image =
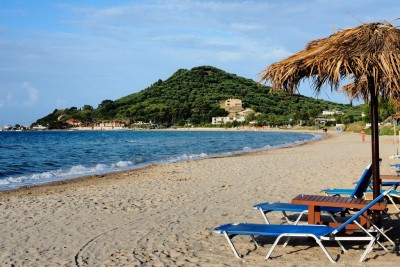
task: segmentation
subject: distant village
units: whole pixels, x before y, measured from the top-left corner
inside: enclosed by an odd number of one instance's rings
[[[244,109],[242,104],[242,100],[230,98],[224,101],[220,104],[220,107],[229,113],[228,116],[224,117],[212,117],[212,124],[225,124],[229,122],[237,121],[239,122],[243,122],[246,120],[247,116],[251,114],[255,114],[255,111],[249,108],[248,109]],[[258,122],[256,121],[252,121],[251,124],[255,124]]]
[[[82,121],[71,118],[64,122],[69,126],[67,130],[125,130],[130,129],[134,130],[147,129],[161,129],[161,126],[151,121],[147,122],[138,121],[133,123],[129,120],[109,120],[93,122],[87,125],[85,125]],[[224,117],[212,117],[211,124],[216,126],[234,122],[244,122],[251,113],[257,116],[260,114],[249,108],[243,108],[242,100],[231,98],[220,103],[221,108],[228,112],[228,115]],[[324,127],[325,124],[329,122],[335,122],[335,115],[342,115],[343,112],[336,110],[327,110],[322,112],[322,114],[315,119],[315,124],[316,128]],[[18,125],[13,126],[9,125],[4,125],[0,130],[1,131],[41,131],[48,130],[48,127],[43,125],[35,125],[30,127]],[[257,119],[249,122],[250,126],[257,124]],[[65,115],[61,115],[58,119],[60,121],[65,119]],[[343,127],[340,123],[337,127]],[[289,129],[292,125],[288,125]],[[186,125],[190,127],[192,125]],[[297,123],[301,123],[301,121]]]

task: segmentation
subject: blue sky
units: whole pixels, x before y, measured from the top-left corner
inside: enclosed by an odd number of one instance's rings
[[[79,108],[86,104],[95,107],[104,99],[114,100],[147,87],[159,79],[165,80],[178,69],[206,65],[214,66],[235,74],[257,80],[260,72],[269,65],[303,49],[310,40],[329,36],[334,30],[357,26],[362,22],[366,23],[381,20],[392,21],[400,15],[400,3],[396,0],[385,1],[359,0],[340,1],[324,0],[207,1],[171,0],[157,1],[87,0],[47,0],[0,0],[0,124],[18,124],[28,125],[57,109],[75,106]],[[317,97],[342,103],[349,103],[344,95],[333,93],[328,89]],[[300,88],[300,93],[309,96],[315,96],[306,81]]]

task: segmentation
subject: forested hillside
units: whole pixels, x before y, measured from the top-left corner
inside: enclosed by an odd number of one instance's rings
[[[352,121],[361,115],[361,107],[341,104],[316,99],[299,95],[290,96],[279,93],[270,93],[268,87],[263,86],[252,80],[241,77],[210,66],[199,66],[190,70],[180,69],[165,81],[159,80],[149,87],[141,91],[114,101],[110,100],[105,100],[95,109],[87,105],[81,108],[74,107],[63,110],[57,110],[36,122],[43,125],[54,125],[53,129],[61,126],[66,120],[73,118],[88,124],[94,121],[119,119],[128,120],[132,123],[138,121],[151,122],[166,126],[191,124],[196,125],[203,125],[210,124],[212,117],[228,115],[226,111],[220,108],[219,103],[229,98],[236,98],[241,99],[245,108],[250,108],[260,114],[252,116],[252,119],[257,119],[259,124],[281,125],[288,122],[301,120],[310,124],[314,123],[314,118],[320,115],[322,111],[335,109],[345,112],[341,119]]]

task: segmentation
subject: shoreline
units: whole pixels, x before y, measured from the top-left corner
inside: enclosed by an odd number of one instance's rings
[[[55,266],[138,266],[146,264],[153,266],[261,266],[270,265],[293,266],[317,266],[329,262],[319,247],[307,240],[294,240],[286,247],[277,247],[272,259],[265,261],[264,256],[271,245],[270,240],[262,247],[256,249],[247,237],[235,237],[235,243],[240,254],[244,254],[244,260],[240,261],[235,258],[224,238],[211,232],[212,228],[225,223],[244,222],[264,223],[261,215],[251,208],[254,204],[267,201],[288,202],[299,193],[318,194],[322,188],[342,188],[354,186],[353,182],[357,180],[370,161],[371,142],[362,143],[360,135],[348,133],[332,134],[328,138],[289,147],[230,156],[201,159],[153,166],[142,169],[80,179],[63,184],[44,185],[0,194],[0,226],[1,266]],[[382,262],[393,265],[398,262],[398,255],[375,250],[368,255],[365,263],[357,263],[363,246],[344,244],[350,250],[343,254],[335,243],[328,243],[327,249],[338,261],[337,266],[381,266]],[[392,153],[392,138],[381,137],[380,147],[382,159],[381,174],[396,173],[388,166],[396,159],[389,159]],[[387,233],[394,239],[398,240],[400,233],[398,226]],[[281,222],[281,214],[271,214],[271,223]]]
[[[263,126],[265,127],[247,126],[240,126],[235,128],[211,127],[188,127],[170,128],[156,129],[134,128],[112,127],[98,127],[94,128],[88,127],[75,127],[68,129],[55,129],[37,130],[9,131],[0,131],[1,132],[7,132],[11,133],[20,132],[41,132],[74,131],[100,131],[98,132],[105,131],[236,131],[256,131],[279,132],[291,131],[296,132],[314,132],[321,133],[321,129],[317,130],[304,129],[296,127],[290,128],[280,128],[276,127],[274,128]]]
[[[137,167],[133,166],[124,170],[106,171],[102,173],[89,174],[81,176],[76,177],[50,181],[36,184],[28,185],[23,185],[16,188],[0,190],[0,194],[3,192],[9,192],[38,187],[45,186],[49,186],[60,185],[70,183],[74,183],[78,182],[83,179],[88,179],[102,177],[119,173],[128,172],[145,169],[149,167],[160,165],[176,163],[176,162],[198,160],[212,158],[229,157],[234,156],[238,156],[249,153],[256,153],[271,150],[294,146],[301,145],[305,143],[312,142],[324,139],[329,137],[329,135],[320,132],[310,131],[298,131],[296,130],[291,132],[310,134],[315,134],[320,135],[309,141],[290,144],[269,148],[265,148],[255,149],[251,151],[238,151],[222,153],[222,154],[203,157],[191,159],[185,159],[167,163],[163,162],[159,163],[155,163],[143,164],[144,166]],[[169,130],[154,130],[157,131],[188,131],[184,129],[171,129]],[[279,131],[271,130],[273,131],[258,130],[261,132],[288,132],[284,130]],[[201,129],[198,131],[209,131],[206,129]],[[253,130],[239,130],[242,131],[246,131],[253,132]],[[236,132],[236,130],[231,129],[230,131]],[[225,131],[222,128],[221,131]]]

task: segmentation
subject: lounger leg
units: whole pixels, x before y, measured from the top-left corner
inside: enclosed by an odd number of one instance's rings
[[[266,222],[266,224],[270,224],[269,220],[267,218],[266,213],[268,212],[264,212],[264,211],[260,209],[260,211],[262,215]]]
[[[392,248],[392,249],[387,252],[393,253],[396,249],[396,243],[387,236],[384,231],[383,231],[379,229],[378,230],[382,236],[383,235],[389,242],[390,244],[391,242]]]
[[[393,205],[394,207],[397,211],[398,212],[400,212],[400,210],[397,206],[397,205],[394,201],[394,200],[391,195],[387,195],[388,198]]]
[[[378,232],[378,235],[376,237],[376,243],[382,247],[386,252],[391,253],[395,251],[396,247],[396,243],[387,236],[384,231],[383,231],[374,225],[373,224],[373,228]],[[388,249],[382,244],[381,244],[378,239],[382,236],[391,244],[392,248],[393,249]]]
[[[381,234],[382,233],[378,232],[375,238],[375,243],[376,243],[383,249],[387,252],[389,253],[390,251],[380,242],[379,241],[380,236],[381,238]],[[373,249],[372,247],[371,250]]]
[[[372,249],[375,242],[375,239],[372,239],[369,243],[366,249],[362,255],[359,261],[359,262],[363,262],[366,256]]]
[[[298,217],[294,222],[295,223],[291,222],[295,225],[299,225],[298,224],[304,213],[308,213],[308,211],[306,210],[302,212],[301,212]]]
[[[314,235],[301,235],[301,237],[310,237],[314,238],[325,254],[332,263],[336,263],[335,262],[320,240]],[[285,234],[281,234],[276,240],[269,251],[266,257],[266,260],[268,260],[276,246],[282,237],[288,237],[288,239],[292,236],[297,236],[295,235]]]
[[[284,211],[282,211],[282,212],[284,216],[284,217],[289,224],[293,224],[293,221],[290,220],[286,212]]]
[[[347,251],[339,240],[336,240],[336,241],[341,248],[343,252],[347,252]]]
[[[367,254],[372,251],[373,247],[374,244],[377,243],[384,249],[387,251],[385,247],[377,240],[379,238],[379,234],[376,236],[374,236],[359,223],[360,222],[354,221],[355,224],[360,227],[360,229],[364,231],[370,238],[371,236],[371,240],[364,253],[360,259],[360,262],[362,262],[366,255]],[[376,227],[373,226],[375,225],[371,222],[372,227],[380,233],[381,231]],[[369,221],[370,221],[365,215],[361,215]]]
[[[376,243],[382,247],[385,251],[390,252],[387,248],[382,245],[378,240],[381,234],[382,235],[391,243],[393,247],[392,252],[395,250],[396,246],[396,244],[381,230],[373,224],[372,223],[372,227],[378,232],[378,235],[375,237],[364,228],[356,221],[355,222],[367,235],[371,237],[371,240],[368,245],[366,249],[360,259],[359,262],[363,262],[367,254],[372,251],[374,244]]]
[[[275,241],[267,254],[265,259],[268,260],[276,246],[282,237],[287,236],[288,236],[287,234],[283,234],[279,236],[278,236],[276,240]]]
[[[288,236],[285,242],[282,246],[282,247],[286,247],[291,239],[290,235],[289,238]]]
[[[239,259],[241,259],[241,257],[239,256],[237,251],[231,239],[227,233],[228,232],[224,232],[224,235],[228,242],[235,256]]]
[[[257,248],[260,247],[260,246],[253,235],[251,235],[252,240],[255,244]]]
[[[297,218],[294,222],[291,222],[295,225],[299,225],[298,224],[303,215],[308,213],[308,210],[304,210],[306,211],[301,212]],[[288,236],[282,247],[286,247],[290,241],[292,239],[290,238],[292,237]]]
[[[311,238],[312,236],[319,245],[325,254],[332,263],[336,263],[335,262],[331,256],[322,243],[315,235],[310,235]]]
[[[371,222],[371,225],[375,231],[379,232],[378,233],[377,237],[375,237],[370,233],[356,221],[354,222],[368,235],[375,240],[373,241],[375,242],[380,246],[387,252],[391,253],[395,251],[396,247],[396,243],[388,237],[385,233],[385,232],[380,229],[375,225]],[[389,241],[389,242],[392,246],[392,249],[388,250],[385,246],[378,241],[378,239],[381,235]],[[367,220],[371,221],[371,220],[367,218]]]

